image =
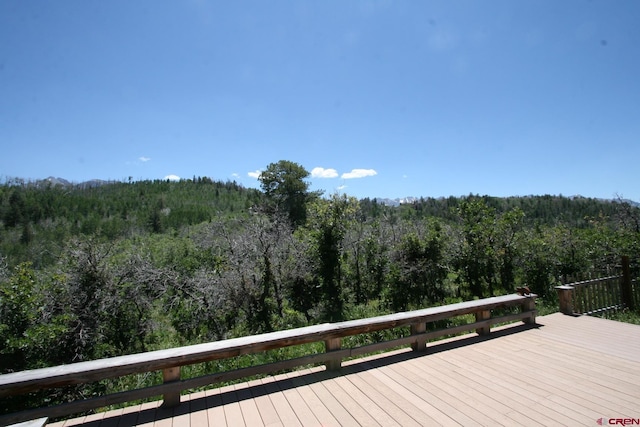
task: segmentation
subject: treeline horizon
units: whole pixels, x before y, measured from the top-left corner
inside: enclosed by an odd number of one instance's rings
[[[37,225],[42,219],[53,220],[64,217],[81,225],[80,234],[92,234],[98,222],[103,222],[101,233],[107,237],[116,237],[123,224],[105,224],[114,220],[114,212],[118,212],[123,220],[131,220],[144,230],[144,220],[155,216],[154,211],[165,209],[166,218],[162,222],[166,227],[174,229],[212,219],[219,215],[239,214],[259,204],[264,195],[257,189],[245,187],[232,180],[214,180],[208,177],[195,177],[176,181],[165,179],[118,181],[101,181],[98,185],[91,181],[66,185],[50,182],[46,180],[27,180],[19,178],[7,178],[4,183],[0,183],[0,225],[6,229],[18,225]],[[620,198],[605,199],[581,196],[545,195],[510,196],[502,197],[470,193],[466,195],[442,197],[421,196],[410,202],[392,205],[383,202],[388,199],[366,197],[358,199],[364,213],[375,217],[381,213],[396,210],[405,218],[437,217],[446,220],[455,220],[455,214],[452,209],[469,200],[480,200],[499,212],[514,208],[522,209],[527,222],[544,224],[567,222],[580,226],[586,219],[601,215],[610,216],[622,210],[634,210],[638,208],[636,204]],[[326,198],[336,195],[317,193]],[[179,198],[173,197],[175,192],[181,192]],[[165,206],[169,201],[174,207]],[[205,189],[199,195],[193,193]],[[337,194],[350,198],[349,194]]]
[[[54,187],[84,190],[109,185],[151,183],[183,182],[196,183],[208,183],[218,185],[229,185],[249,191],[261,191],[252,187],[247,187],[232,179],[223,180],[207,176],[200,176],[194,175],[190,178],[171,179],[167,178],[143,178],[135,179],[131,176],[121,179],[92,179],[84,181],[70,181],[64,178],[51,176],[43,179],[4,176],[0,180],[0,187],[32,187],[43,189]],[[625,198],[617,194],[609,198],[589,196],[585,196],[580,194],[570,195],[543,193],[545,194],[526,194],[520,195],[498,196],[471,192],[467,194],[440,196],[432,196],[426,195],[397,197],[393,198],[376,196],[372,197],[368,196],[358,197],[343,193],[349,197],[355,197],[359,200],[374,201],[385,206],[396,207],[400,205],[410,205],[416,202],[428,200],[442,201],[446,199],[484,198],[491,199],[518,199],[541,198],[556,198],[574,200],[591,200],[603,202],[626,203],[636,207],[640,207],[640,202]],[[326,197],[332,195],[320,189],[318,193]],[[411,199],[408,203],[399,201]],[[384,203],[391,200],[393,204]],[[337,190],[337,194],[343,194]]]

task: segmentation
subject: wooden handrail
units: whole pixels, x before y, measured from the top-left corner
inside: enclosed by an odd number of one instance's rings
[[[96,360],[0,375],[0,398],[28,393],[37,390],[91,382],[133,374],[159,371],[163,372],[164,384],[45,408],[39,408],[0,417],[0,425],[43,416],[56,417],[138,399],[164,395],[164,405],[180,404],[180,391],[214,383],[256,375],[313,363],[324,363],[328,369],[339,369],[344,358],[401,345],[411,345],[414,350],[425,351],[427,340],[450,334],[473,330],[481,334],[489,333],[491,324],[521,320],[527,323],[535,323],[535,295],[524,296],[513,294],[418,310],[330,324],[328,323],[299,328],[188,346]],[[311,355],[295,359],[183,380],[180,379],[180,367],[199,363],[292,346],[325,341],[326,353]],[[411,336],[352,349],[341,349],[341,339],[345,337],[405,326],[411,327]],[[476,323],[427,332],[425,324],[467,314],[476,314]],[[515,307],[521,307],[519,313],[498,317],[491,317],[491,310],[503,307]]]
[[[622,275],[612,275],[614,276],[609,276],[591,279],[584,280],[576,282],[568,283],[566,286],[580,287],[587,286],[594,284],[606,282],[614,280],[618,280],[622,278]]]

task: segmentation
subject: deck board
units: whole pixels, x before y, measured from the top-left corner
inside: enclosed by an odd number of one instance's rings
[[[304,369],[300,371],[287,374],[300,395],[314,414],[315,417],[321,425],[331,426],[339,424],[333,414],[315,392],[311,386],[309,380],[314,378],[314,372],[318,372],[318,368],[312,369]]]
[[[453,381],[459,381],[466,386],[474,387],[481,392],[484,388],[486,394],[510,407],[513,410],[507,413],[511,416],[519,416],[514,412],[519,412],[525,416],[530,413],[532,405],[536,407],[536,419],[544,425],[574,425],[579,421],[564,414],[564,409],[555,404],[550,404],[546,399],[549,394],[545,391],[532,386],[518,377],[504,378],[499,370],[479,364],[458,356],[449,354],[445,360],[457,367],[446,372],[450,374]]]
[[[226,419],[224,411],[224,407],[222,405],[222,399],[220,395],[220,389],[210,389],[205,392],[206,398],[207,413],[208,423],[209,426],[223,427],[227,427]]]
[[[279,386],[280,390],[290,406],[293,410],[300,424],[304,426],[316,426],[320,424],[313,411],[308,405],[295,386],[291,378],[287,374],[282,374],[275,377],[274,378],[275,383]]]
[[[322,367],[310,368],[183,396],[181,405],[173,409],[159,408],[157,401],[51,424],[56,427],[76,426],[99,427],[134,425],[149,427],[172,426],[349,426],[518,425],[529,426],[552,425],[596,425],[599,418],[640,418],[640,330],[640,326],[585,316],[577,317],[555,314],[537,318],[538,327],[512,325],[494,329],[488,338],[472,334],[429,344],[425,353],[416,353],[406,349],[346,362],[339,373],[325,371]]]
[[[262,384],[265,385],[265,390],[268,394],[270,400],[279,416],[282,425],[291,426],[300,426],[302,425],[286,397],[273,377],[262,378]]]
[[[340,376],[335,378],[335,382],[346,394],[352,398],[354,402],[362,408],[375,421],[372,425],[396,426],[400,426],[402,425],[385,411],[384,406],[378,403],[369,396],[366,392],[367,390],[362,390],[353,383],[351,379],[353,377],[357,377],[357,375],[351,375],[347,376]]]
[[[235,391],[240,404],[241,412],[242,412],[244,425],[257,427],[265,425],[257,405],[252,396],[247,383],[239,383],[234,386]]]
[[[233,385],[229,385],[221,388],[220,392],[226,423],[227,427],[242,427],[246,426],[243,415],[241,406]]]
[[[280,418],[268,395],[263,392],[264,390],[261,380],[254,380],[246,383],[258,410],[260,414],[262,424],[266,426],[273,426],[281,424]]]
[[[500,401],[493,393],[489,395],[485,386],[481,385],[474,387],[471,381],[463,376],[464,382],[452,381],[455,373],[448,370],[445,363],[435,363],[427,365],[411,361],[405,365],[409,371],[417,376],[426,376],[433,386],[446,392],[457,400],[461,400],[465,402],[472,402],[474,410],[480,411],[483,415],[483,418],[490,420],[490,424],[507,425],[512,424],[521,424],[521,422],[516,422],[516,418],[522,418],[510,407]],[[475,418],[477,422],[481,419]]]
[[[590,390],[598,388],[598,384],[580,377],[572,381],[569,373],[563,369],[558,369],[548,366],[542,366],[537,364],[531,359],[524,359],[515,360],[505,356],[497,356],[501,366],[505,369],[515,372],[528,364],[530,369],[523,369],[518,373],[527,381],[531,383],[537,381],[539,386],[543,387],[550,394],[545,398],[551,400],[564,407],[564,411],[579,414],[582,423],[589,419],[596,420],[602,412],[595,410],[594,406],[600,406],[592,396]],[[559,397],[561,399],[553,399]]]
[[[567,399],[588,402],[589,406],[600,405],[607,396],[622,400],[629,399],[637,403],[640,399],[639,395],[634,397],[637,392],[637,388],[611,377],[604,375],[596,370],[585,372],[581,367],[582,359],[579,354],[573,354],[571,359],[567,358],[564,363],[560,363],[556,360],[537,357],[527,352],[519,353],[517,360],[507,356],[506,350],[502,356],[497,356],[500,365],[515,371],[524,366],[529,369],[521,369],[519,373],[529,382],[538,381],[540,386],[544,386],[547,391],[557,395],[566,395]],[[479,352],[485,352],[485,349],[478,349]],[[615,388],[611,387],[615,383]]]
[[[323,372],[314,372],[313,378],[309,378],[309,382],[308,386],[327,409],[330,413],[332,418],[336,420],[341,426],[358,426],[360,425],[356,419],[345,407],[335,395],[326,387],[326,383],[330,382],[330,375]]]
[[[418,422],[424,417],[414,417],[394,402],[392,398],[385,393],[381,384],[372,385],[365,380],[364,375],[350,375],[348,378],[351,384],[368,397],[371,401],[376,403],[393,421],[388,425],[397,425],[405,427],[426,425],[423,419],[423,423]]]
[[[189,422],[191,426],[197,426],[208,427],[209,423],[208,420],[206,401],[206,393],[203,391],[189,395],[188,394],[189,410]]]

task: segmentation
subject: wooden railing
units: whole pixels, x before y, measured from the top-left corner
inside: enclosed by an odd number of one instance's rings
[[[628,257],[622,257],[622,274],[577,282],[555,287],[558,293],[561,312],[565,314],[592,314],[624,308],[634,308],[636,299],[635,284],[631,277]]]
[[[601,278],[582,281],[560,286],[556,288],[560,293],[561,311],[566,314],[592,314],[600,312],[614,310],[623,308],[625,305],[622,295],[621,276],[611,276]]]
[[[535,295],[523,296],[514,294],[376,317],[330,324],[324,324],[189,346],[129,355],[46,368],[0,375],[0,402],[6,397],[26,394],[33,391],[87,383],[133,374],[163,371],[163,384],[47,407],[12,413],[0,417],[0,426],[40,417],[59,417],[121,403],[163,395],[163,405],[172,406],[180,404],[180,391],[311,364],[325,364],[328,369],[339,369],[343,359],[409,344],[416,351],[425,351],[427,341],[447,335],[476,330],[477,334],[485,335],[490,333],[490,327],[495,324],[521,320],[527,323],[535,323]],[[181,379],[181,367],[199,363],[314,342],[325,342],[325,352],[288,360],[193,378]],[[405,337],[355,348],[342,348],[342,338],[350,336],[400,327],[410,327],[410,335]],[[468,314],[475,314],[475,322],[427,332],[427,324]],[[492,317],[492,311],[505,307],[516,307],[516,313]]]

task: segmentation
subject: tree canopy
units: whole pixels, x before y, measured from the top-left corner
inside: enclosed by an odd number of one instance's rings
[[[270,163],[265,170],[260,175],[259,179],[263,190],[270,204],[270,208],[274,211],[286,214],[292,224],[296,227],[304,224],[306,220],[306,205],[311,196],[308,190],[310,185],[305,179],[309,176],[309,172],[302,166],[294,162],[285,160],[281,160],[276,163]]]

